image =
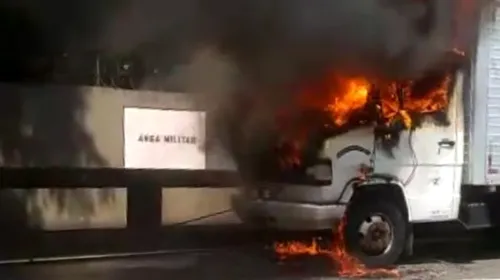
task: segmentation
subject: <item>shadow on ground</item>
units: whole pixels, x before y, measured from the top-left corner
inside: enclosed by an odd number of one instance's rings
[[[415,254],[414,256],[403,261],[402,264],[413,264],[435,262],[444,262],[458,264],[470,264],[480,260],[500,259],[500,233],[493,231],[482,231],[471,233],[467,236],[463,237],[459,240],[455,240],[452,238],[444,241],[440,240],[428,241],[424,240],[417,246],[415,246]]]

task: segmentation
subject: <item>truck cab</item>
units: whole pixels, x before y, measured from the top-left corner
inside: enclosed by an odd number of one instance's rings
[[[440,225],[444,222],[455,222],[467,230],[496,227],[500,225],[500,42],[500,1],[496,0],[481,12],[477,42],[474,54],[469,56],[470,60],[453,74],[447,109],[445,111],[446,122],[437,123],[424,118],[414,129],[403,130],[396,134],[395,145],[388,149],[382,145],[377,133],[377,125],[358,128],[325,140],[317,163],[309,167],[307,172],[316,179],[306,184],[259,182],[244,187],[233,199],[233,209],[244,222],[262,227],[290,230],[336,229],[334,225],[342,219],[346,222],[343,232],[348,249],[365,264],[372,266],[393,264],[406,249],[411,249],[414,225],[422,223]]]
[[[463,73],[457,72],[450,88],[450,98],[446,114],[446,124],[440,124],[424,118],[418,128],[401,131],[394,136],[399,138],[391,148],[384,147],[377,136],[376,126],[361,127],[324,141],[317,163],[307,168],[306,173],[314,179],[306,183],[259,182],[242,188],[241,192],[233,198],[233,209],[244,222],[260,227],[297,231],[332,229],[345,216],[347,220],[345,235],[350,247],[368,265],[381,265],[394,263],[402,253],[411,234],[411,224],[415,223],[448,221],[458,219],[461,199],[462,176],[464,167]]]

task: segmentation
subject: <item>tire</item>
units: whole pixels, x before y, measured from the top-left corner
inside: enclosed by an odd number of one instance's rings
[[[347,221],[344,234],[347,248],[352,255],[359,259],[362,263],[371,268],[389,266],[395,264],[402,255],[406,247],[406,241],[409,230],[408,223],[401,209],[395,203],[387,201],[376,201],[365,199],[352,202],[347,210]],[[383,227],[383,232],[387,232],[388,227],[390,230],[390,245],[386,247],[380,245],[378,249],[368,252],[360,242],[362,234],[360,234],[360,227],[368,225],[368,220],[377,220],[377,222],[372,222],[372,225],[376,223],[378,228]],[[376,244],[373,242],[365,242],[365,244]],[[373,218],[381,216],[381,220]],[[382,242],[378,244],[386,244]]]

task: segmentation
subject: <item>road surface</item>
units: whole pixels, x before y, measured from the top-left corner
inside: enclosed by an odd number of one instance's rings
[[[269,252],[259,248],[252,248],[248,247],[235,250],[223,250],[207,252],[175,254],[168,255],[109,260],[97,260],[40,264],[0,266],[0,280],[69,280],[81,280],[85,279],[100,280],[204,280],[230,280],[243,279],[247,280],[316,279],[321,280],[340,279],[336,275],[334,266],[329,260],[318,257],[300,258],[279,263]],[[416,248],[416,255],[398,267],[403,279],[463,279],[480,278],[484,279],[500,277],[500,251],[487,245],[457,243],[441,245],[424,245]]]

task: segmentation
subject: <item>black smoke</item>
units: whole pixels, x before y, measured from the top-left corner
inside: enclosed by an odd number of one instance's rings
[[[332,69],[350,75],[361,75],[378,79],[413,79],[422,77],[427,72],[450,63],[444,56],[455,45],[454,41],[458,36],[461,48],[466,50],[474,35],[474,18],[457,16],[458,3],[475,2],[477,6],[489,0],[182,0],[112,0],[46,1],[8,0],[0,4],[4,26],[11,26],[3,40],[4,50],[0,60],[4,66],[1,75],[19,81],[42,81],[58,66],[46,61],[45,57],[75,51],[95,50],[106,54],[119,55],[132,53],[143,64],[140,69],[161,68],[166,75],[170,74],[175,65],[189,62],[189,57],[200,47],[211,46],[239,70],[234,87],[229,93],[209,98],[210,112],[213,117],[210,129],[217,130],[216,137],[232,153],[243,170],[251,169],[262,156],[273,149],[277,136],[273,121],[277,110],[287,104],[293,97],[296,87],[313,81]],[[294,119],[299,122],[326,118],[315,112],[297,111]],[[318,131],[318,135],[310,135],[318,143],[325,136]],[[469,28],[466,32],[456,32],[457,17],[462,29]]]
[[[228,4],[226,0],[223,5],[230,8],[216,7],[222,14],[215,16],[214,28],[216,40],[222,51],[234,57],[243,70],[256,79],[260,79],[264,82],[275,83],[280,77],[289,78],[282,73],[297,74],[334,65],[343,71],[379,77],[383,75],[389,78],[414,78],[433,65],[451,46],[453,32],[452,21],[454,0],[430,1],[398,0],[341,0],[337,1],[323,0],[255,0],[253,1],[238,1]],[[213,1],[205,5],[215,9]]]
[[[344,75],[368,77],[373,80],[405,80],[426,79],[426,74],[455,69],[467,61],[467,57],[450,55],[450,50],[457,47],[464,51],[472,51],[478,12],[462,17],[463,7],[476,8],[488,1],[445,0],[251,0],[247,1],[207,1],[202,3],[200,11],[205,15],[209,15],[205,25],[204,33],[220,51],[234,61],[241,73],[241,87],[230,93],[217,108],[215,114],[219,116],[214,123],[225,146],[232,152],[241,170],[253,177],[262,170],[269,170],[269,155],[273,154],[281,131],[277,128],[274,120],[276,113],[293,99],[297,86],[313,82],[332,69]],[[323,138],[343,131],[337,130],[326,134],[321,130],[313,131],[309,137],[316,148]],[[310,114],[297,109],[294,119],[299,123],[310,118]],[[456,24],[465,20],[468,24]]]

